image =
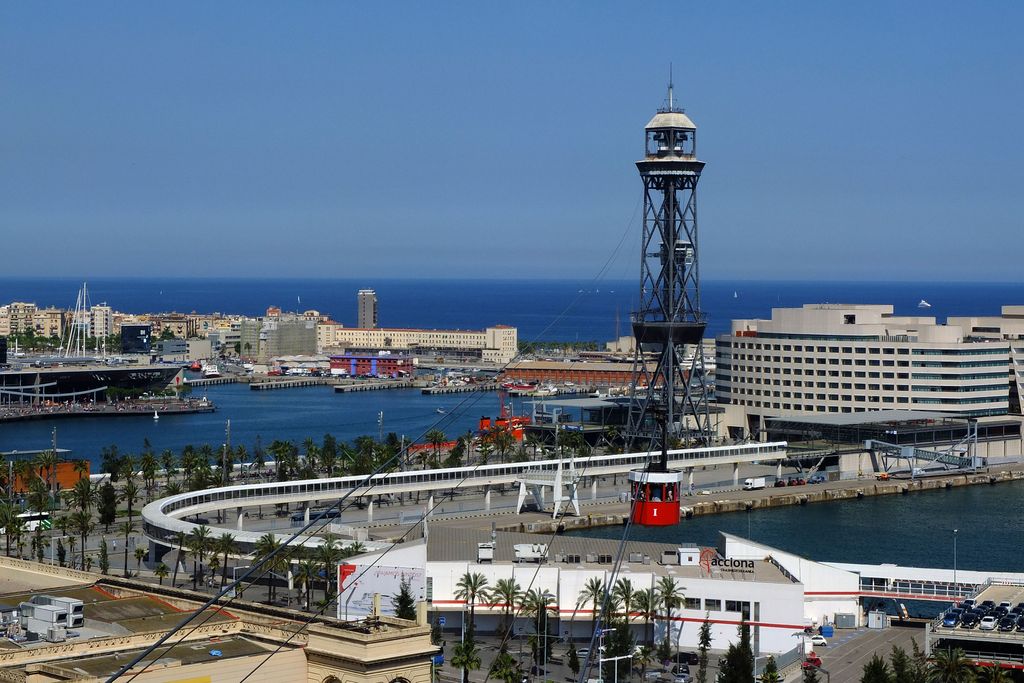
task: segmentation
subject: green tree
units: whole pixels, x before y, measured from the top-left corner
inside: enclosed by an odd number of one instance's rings
[[[605,584],[602,578],[598,577],[591,577],[585,581],[584,585],[577,598],[576,609],[589,604],[591,605],[592,620],[596,623],[599,618],[599,606],[603,604],[605,593]]]
[[[141,565],[147,554],[147,549],[141,545],[134,548],[134,556],[136,560],[137,564],[137,573],[141,572]]]
[[[650,627],[657,615],[657,611],[660,603],[656,591],[649,588],[637,591],[636,595],[634,598],[635,608],[641,615],[644,621],[643,640],[648,646],[653,646],[654,635],[653,631]]]
[[[628,578],[623,577],[616,582],[613,591],[614,598],[622,605],[624,618],[627,624],[628,624],[632,616],[632,612],[636,596],[636,592],[631,582]]]
[[[109,557],[106,539],[105,538],[101,540],[99,555],[99,565],[101,573],[105,575],[109,573]]]
[[[474,641],[470,636],[464,641],[456,644],[453,650],[453,655],[451,661],[453,666],[462,670],[462,683],[469,683],[469,672],[473,670],[478,670],[481,665],[481,661],[479,652]]]
[[[268,532],[259,538],[255,545],[255,563],[261,563],[269,573],[268,579],[269,583],[269,600],[273,603],[276,599],[276,578],[274,574],[280,572],[283,566],[280,550],[282,544],[273,533]]]
[[[79,509],[73,512],[70,516],[70,528],[80,537],[81,543],[81,567],[85,568],[85,554],[87,546],[88,537],[92,532],[94,527],[89,510]]]
[[[412,621],[416,621],[416,616],[415,599],[412,593],[411,588],[410,581],[403,577],[401,581],[399,591],[391,599],[391,603],[396,617]]]
[[[774,657],[770,656],[769,657],[760,678],[760,683],[782,683],[782,678],[778,671]]]
[[[469,607],[470,612],[469,616],[468,629],[469,638],[473,638],[475,631],[475,609],[478,599],[486,599],[488,579],[481,573],[475,572],[466,572],[459,580],[456,585],[455,597],[465,602]]]
[[[813,667],[807,667],[803,669],[801,679],[802,683],[819,683],[820,679],[817,668]]]
[[[540,636],[547,634],[549,613],[553,606],[555,599],[554,595],[543,589],[536,588],[526,592],[521,601],[521,612],[524,616],[533,618],[534,635],[530,637],[534,663],[541,663],[541,653],[550,654],[550,639],[544,637],[541,641]]]
[[[124,522],[120,525],[119,529],[124,538],[124,577],[129,577],[128,555],[129,537],[137,531],[135,523],[129,520]]]
[[[211,541],[211,531],[209,527],[204,524],[192,529],[188,536],[188,547],[189,553],[193,558],[193,590],[197,589],[198,580],[202,572],[202,566],[210,549]]]
[[[228,556],[237,553],[238,549],[234,535],[229,532],[224,532],[214,539],[212,549],[213,554],[219,555],[223,558],[221,564],[222,574],[220,588],[223,589],[226,583],[226,578],[228,567]]]
[[[516,683],[519,679],[519,673],[515,659],[508,652],[505,642],[502,642],[501,648],[488,673],[488,677],[494,678],[505,683]]]
[[[915,679],[913,669],[913,663],[911,659],[904,650],[894,645],[891,650],[889,664],[892,674],[892,679],[901,683],[914,681],[914,683],[924,683],[924,681],[919,682]]]
[[[512,578],[506,579],[499,579],[489,594],[491,602],[501,606],[503,615],[502,620],[502,632],[507,635],[512,630],[512,613],[522,596],[522,590],[519,584]]]
[[[973,683],[975,679],[974,667],[970,661],[965,655],[962,649],[945,649],[932,652],[932,659],[929,665],[929,680],[933,683]]]
[[[570,645],[569,652],[568,650],[567,664],[574,678],[578,676],[580,668],[580,664],[577,651],[574,645]]]
[[[874,654],[867,664],[863,665],[863,673],[860,679],[861,683],[892,683],[893,679],[888,666],[885,660],[877,654]]]
[[[678,636],[670,642],[670,638],[672,633],[673,615],[673,610],[678,607],[682,606],[684,599],[683,589],[673,577],[665,576],[658,581],[656,589],[662,605],[664,606],[666,613],[665,617],[666,625],[664,641],[666,644],[666,648],[672,647],[673,649],[678,640]]]
[[[104,528],[104,533],[109,533],[110,526],[116,520],[117,508],[117,494],[113,485],[108,480],[99,487],[99,499],[98,504],[99,522]]]
[[[717,683],[754,683],[754,659],[750,641],[750,628],[744,621],[738,628],[739,641],[731,644],[719,663],[719,675]]]
[[[154,568],[154,574],[158,577],[160,585],[163,585],[163,581],[167,576],[169,572],[169,569],[165,563],[161,562]]]
[[[976,680],[980,683],[1011,683],[1012,679],[1008,671],[997,665],[982,667],[976,674]]]
[[[708,652],[710,648],[712,640],[710,617],[709,612],[706,612],[705,618],[701,626],[699,633],[699,647],[698,664],[697,683],[707,683],[708,661]]]

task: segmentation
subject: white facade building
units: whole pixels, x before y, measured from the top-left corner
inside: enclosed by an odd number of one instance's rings
[[[758,654],[788,652],[798,645],[793,635],[812,625],[832,621],[835,613],[858,615],[858,575],[724,535],[719,549],[629,541],[619,572],[613,570],[618,540],[558,535],[553,537],[503,532],[494,535],[493,560],[483,558],[479,545],[492,542],[491,534],[477,530],[431,527],[428,540],[400,545],[348,559],[347,580],[339,588],[339,617],[345,618],[346,606],[365,599],[375,588],[369,580],[376,564],[407,567],[410,574],[425,567],[425,596],[436,617],[445,616],[445,631],[460,631],[467,611],[466,601],[458,597],[460,579],[468,572],[483,574],[491,588],[501,579],[514,579],[523,591],[538,589],[552,594],[550,633],[579,642],[588,640],[594,629],[593,606],[579,598],[587,581],[596,577],[606,584],[628,579],[635,590],[655,588],[664,580],[673,580],[686,601],[671,612],[672,641],[678,650],[695,650],[698,646],[698,630],[706,617],[712,625],[712,649],[724,649],[737,638],[737,628],[743,621],[750,625],[753,646]],[[485,633],[497,631],[507,617],[507,606],[483,600],[475,605],[477,630]],[[646,640],[652,632],[656,643],[664,637],[665,622],[663,609],[659,618],[649,621],[635,611],[630,621],[635,638]],[[515,546],[543,546],[544,562],[527,559],[532,553],[517,554]],[[532,633],[531,618],[523,617],[516,621],[515,633]],[[387,605],[389,595],[382,595],[382,604]],[[392,591],[382,583],[379,591]]]
[[[733,320],[731,333],[716,338],[716,393],[719,403],[736,406],[748,417],[864,412],[891,409],[943,411],[966,416],[1000,415],[1008,412],[1009,396],[1007,379],[1010,368],[1010,348],[1006,340],[980,339],[960,324],[938,325],[933,317],[894,317],[892,305],[857,305],[821,304],[785,309],[773,309],[771,320]]]
[[[507,363],[515,357],[518,351],[517,327],[498,325],[481,330],[443,330],[392,328],[346,328],[337,323],[322,323],[317,326],[317,337],[318,351],[322,353],[347,349],[374,350],[401,350],[444,353],[448,351],[478,355],[482,360],[499,364]]]

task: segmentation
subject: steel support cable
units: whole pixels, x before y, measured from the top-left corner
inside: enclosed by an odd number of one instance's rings
[[[261,565],[265,565],[300,536],[307,535],[307,531],[314,525],[326,519],[326,515],[347,500],[355,489],[368,486],[364,484],[359,487],[355,487],[328,508],[324,509],[315,519],[311,519],[303,528],[293,534],[280,546],[247,571],[243,576],[234,581],[205,603],[182,622],[169,631],[131,661],[125,665],[108,679],[108,683],[115,681],[149,654],[166,642],[173,635],[193,621],[198,616],[216,604],[220,607],[229,606],[237,596],[237,592],[221,606],[218,601],[251,576]],[[601,280],[613,261],[629,233],[639,205],[639,200],[634,208],[633,214],[611,255],[606,260],[597,274],[591,281],[595,283]],[[561,313],[552,320],[534,339],[537,340],[569,313],[575,306],[581,297],[578,293],[574,300],[565,307]],[[383,472],[385,467],[400,459],[402,453],[409,449],[404,449],[384,463],[373,472],[367,475],[363,482],[371,482],[372,478]],[[482,398],[483,391],[470,392],[470,396],[456,407],[456,411],[462,408],[463,404],[469,403],[471,405]],[[454,419],[454,414],[446,413],[420,436],[444,423],[446,419]],[[208,617],[203,622],[197,625],[176,642],[169,646],[168,650],[182,641],[212,617]],[[136,672],[128,679],[129,683],[148,668],[149,662],[143,668]],[[517,354],[513,359],[503,365],[499,373],[518,359],[521,354]],[[462,479],[463,483],[470,473],[474,472],[482,464],[479,463]],[[390,547],[380,555],[381,560],[394,546]],[[261,578],[271,571],[267,569],[257,579]],[[435,508],[443,501],[443,497],[439,502],[435,503]],[[368,488],[372,489],[374,484],[370,483]],[[539,564],[533,578],[539,571]],[[297,546],[290,546],[294,551]],[[311,621],[307,621],[303,628]]]

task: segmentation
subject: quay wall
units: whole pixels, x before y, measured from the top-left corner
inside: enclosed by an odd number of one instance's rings
[[[756,510],[788,506],[805,506],[813,503],[857,499],[874,496],[901,495],[952,488],[962,486],[989,485],[1024,480],[1024,465],[1015,465],[995,472],[963,473],[948,476],[911,480],[833,482],[837,486],[811,489],[804,487],[798,492],[789,487],[778,489],[765,489],[757,498],[719,498],[712,500],[700,500],[696,497],[682,499],[682,516],[688,518],[734,512],[751,512]],[[550,534],[558,529],[571,530],[624,525],[628,519],[626,514],[613,513],[609,514],[589,514],[578,517],[566,517],[562,519],[498,525],[496,530],[544,534]]]

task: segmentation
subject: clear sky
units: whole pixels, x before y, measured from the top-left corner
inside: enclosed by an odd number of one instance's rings
[[[642,191],[633,163],[642,151],[642,127],[663,100],[669,62],[674,64],[677,95],[698,125],[699,154],[708,162],[699,190],[702,270],[704,278],[875,280],[1019,280],[1024,250],[1022,107],[1024,96],[1024,4],[1018,2],[514,3],[201,2],[1,3],[0,14],[0,237],[5,275],[360,276],[593,277],[632,228],[612,264],[613,277],[634,277],[639,265],[637,206]]]

